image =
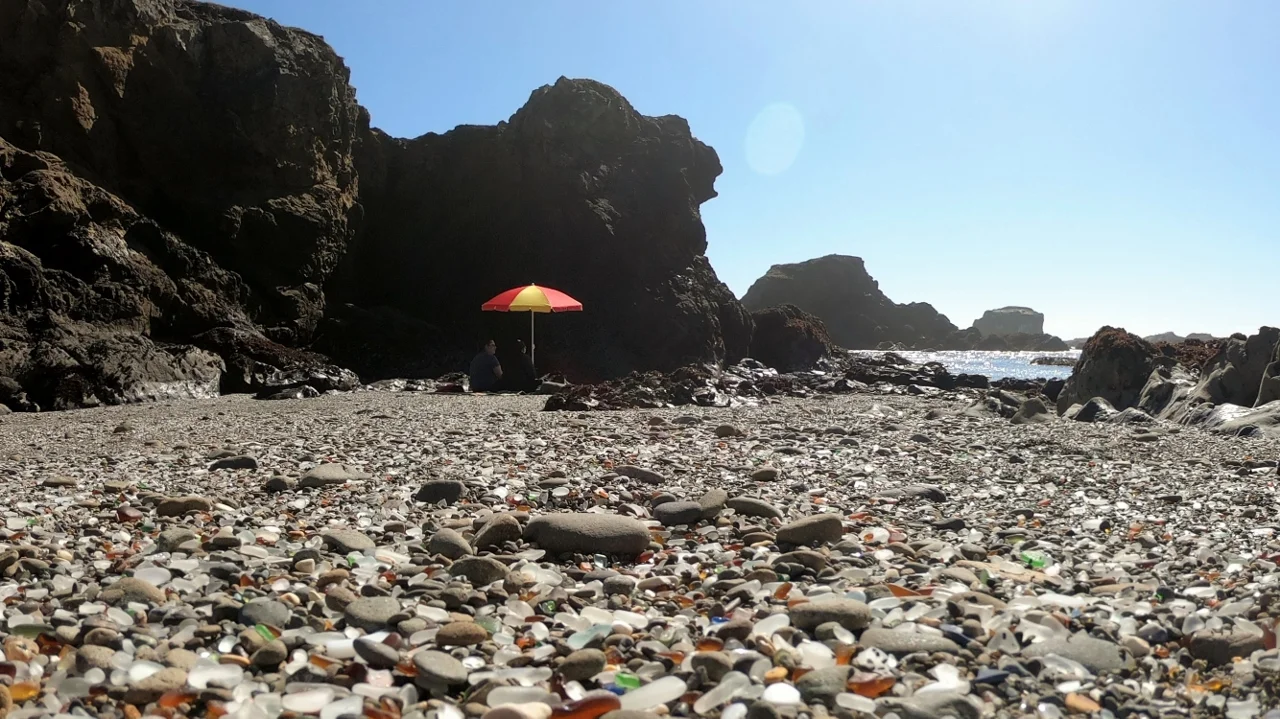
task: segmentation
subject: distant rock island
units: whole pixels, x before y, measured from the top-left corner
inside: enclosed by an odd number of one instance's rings
[[[1166,332],[1143,337],[1144,340],[1151,343],[1164,342],[1174,344],[1180,343],[1189,340],[1208,341],[1216,339],[1213,335],[1206,333],[1192,333],[1184,337],[1172,332]]]
[[[1002,308],[986,311],[981,318],[974,321],[973,327],[978,330],[984,335],[1004,336],[1009,335],[1038,335],[1043,334],[1044,315],[1028,307],[1007,306]]]
[[[749,311],[758,312],[767,308],[790,305],[821,320],[833,342],[847,349],[1023,350],[1056,351],[1069,349],[1061,339],[1040,332],[988,334],[977,328],[961,330],[930,304],[921,302],[898,304],[886,296],[868,272],[861,257],[833,254],[796,263],[774,265],[749,288],[741,300]],[[1040,314],[1040,329],[1044,319]]]

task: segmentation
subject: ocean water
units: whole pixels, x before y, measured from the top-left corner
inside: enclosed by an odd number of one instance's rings
[[[1057,352],[957,351],[943,351],[933,352],[905,351],[896,353],[915,363],[940,362],[953,374],[972,374],[985,375],[994,380],[1011,377],[1022,379],[1040,378],[1049,379],[1069,377],[1072,371],[1071,366],[1035,365],[1030,363],[1036,357],[1065,357],[1074,361],[1080,354],[1079,349]],[[876,356],[884,353],[873,351],[851,351],[852,354]]]

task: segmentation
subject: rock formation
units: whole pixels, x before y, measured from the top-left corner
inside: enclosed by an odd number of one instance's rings
[[[742,299],[744,305],[752,312],[788,303],[821,319],[835,343],[849,349],[873,349],[882,343],[899,343],[908,347],[937,346],[957,331],[956,326],[927,303],[897,304],[884,295],[877,282],[869,275],[861,258],[842,255],[830,255],[798,263],[774,265],[752,285]]]
[[[1014,306],[1007,306],[1002,308],[984,311],[983,316],[973,322],[973,327],[981,332],[985,336],[1026,335],[1043,335],[1044,315],[1030,308]]]
[[[751,346],[751,357],[782,372],[792,372],[813,368],[823,359],[838,351],[834,346],[821,320],[806,313],[793,305],[782,305],[752,312],[755,330]]]
[[[1069,349],[1059,338],[1043,334],[1040,326],[1035,334],[1013,332],[1005,336],[987,334],[975,328],[960,330],[928,303],[898,304],[887,298],[867,271],[861,258],[843,255],[829,255],[798,263],[774,265],[749,288],[742,301],[752,312],[788,303],[822,320],[834,342],[848,349],[1022,350],[1059,351]]]
[[[1122,329],[1107,326],[1101,329],[1086,343],[1071,375],[1058,398],[1057,407],[1059,414],[1065,413],[1073,404],[1084,403],[1099,396],[1117,409],[1124,409],[1135,405],[1144,386],[1156,365],[1157,352],[1151,344]]]
[[[370,128],[341,59],[318,37],[235,9],[185,0],[0,0],[0,378],[8,405],[55,407],[306,385],[315,390],[351,385],[355,377],[329,365],[327,356],[371,379],[460,369],[482,335],[524,336],[525,316],[480,315],[479,303],[510,286],[536,281],[560,287],[587,303],[587,313],[545,319],[538,328],[538,359],[543,366],[580,380],[745,356],[751,339],[751,318],[707,264],[699,205],[712,197],[721,166],[714,151],[694,138],[684,119],[640,116],[616,90],[592,81],[564,79],[538,90],[508,122],[399,141]]]
[[[1058,399],[1059,413],[1079,414],[1071,408],[1100,398],[1118,410],[1136,412],[1153,418],[1203,426],[1218,431],[1244,434],[1280,431],[1280,329],[1264,327],[1252,336],[1237,335],[1211,344],[1191,339],[1181,345],[1151,344],[1122,330],[1105,327],[1087,342],[1073,373]],[[1197,367],[1196,359],[1215,346],[1217,353]]]

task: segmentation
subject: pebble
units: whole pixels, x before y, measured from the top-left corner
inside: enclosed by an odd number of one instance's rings
[[[399,600],[391,597],[362,597],[348,603],[343,610],[343,616],[348,625],[362,629],[368,632],[383,630],[389,627],[392,619],[403,612]]]
[[[499,546],[507,542],[520,540],[522,533],[522,528],[518,520],[510,514],[506,513],[493,516],[475,535],[474,546],[478,549],[482,549]]]
[[[462,535],[451,529],[443,528],[433,534],[428,544],[428,551],[433,554],[439,554],[452,559],[457,559],[472,554],[472,547]]]
[[[359,637],[354,642],[354,651],[371,666],[375,668],[390,669],[398,665],[400,658],[399,652],[384,642],[372,640],[366,637]]]
[[[235,456],[224,457],[214,460],[209,466],[209,471],[226,470],[237,470],[241,469],[252,470],[256,470],[259,466],[256,458],[251,455],[233,455]]]
[[[298,482],[298,488],[323,488],[343,485],[350,481],[355,481],[372,478],[368,474],[339,463],[322,463],[304,472]]]
[[[1024,649],[1022,655],[1027,658],[1043,657],[1049,654],[1055,654],[1077,662],[1095,673],[1119,671],[1127,665],[1118,645],[1080,633],[1076,633],[1065,639],[1055,638],[1038,643]]]
[[[430,650],[418,651],[413,656],[413,663],[418,673],[417,678],[419,685],[429,688],[435,685],[451,686],[466,683],[468,672],[461,662],[449,655],[439,651]]]
[[[775,518],[783,518],[783,513],[767,501],[758,498],[741,496],[731,498],[726,501],[726,505],[739,514],[752,517]]]
[[[441,646],[469,646],[479,644],[485,641],[489,636],[485,628],[474,622],[452,622],[440,628],[436,635],[436,642]]]
[[[454,562],[449,568],[449,573],[456,577],[463,577],[470,581],[473,586],[485,586],[504,579],[509,573],[508,566],[491,557],[468,557]]]
[[[414,496],[415,501],[422,502],[433,505],[443,502],[447,505],[455,504],[462,496],[465,490],[465,486],[461,481],[441,479],[426,481]]]
[[[960,647],[954,642],[942,636],[917,632],[910,632],[879,628],[865,630],[858,638],[858,646],[875,648],[890,654],[901,656],[919,652],[956,654]]]
[[[872,612],[868,605],[858,600],[841,598],[836,599],[808,602],[792,607],[789,612],[790,619],[793,625],[803,630],[812,630],[828,622],[834,622],[849,630],[862,630],[869,626],[872,619]]]
[[[665,526],[672,526],[691,525],[695,524],[702,518],[703,508],[698,502],[690,501],[673,501],[664,503],[654,508],[652,516]]]
[[[569,654],[559,666],[558,670],[566,680],[584,682],[604,671],[607,661],[605,652],[595,649],[580,649]]]
[[[144,580],[132,577],[124,577],[102,590],[99,596],[100,600],[109,604],[125,604],[130,603],[153,604],[160,604],[165,602],[166,598],[165,592],[151,583]]]
[[[1216,666],[1230,665],[1235,658],[1248,659],[1254,652],[1265,649],[1263,634],[1241,631],[1234,632],[1202,630],[1191,635],[1188,647],[1192,657],[1202,659]]]
[[[348,529],[332,529],[323,533],[322,537],[326,546],[343,554],[359,553],[375,549],[376,543],[368,536],[356,530]]]

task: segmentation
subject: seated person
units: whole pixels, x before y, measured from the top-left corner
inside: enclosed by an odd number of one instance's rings
[[[488,340],[481,352],[474,357],[470,366],[470,387],[472,392],[479,392],[492,390],[497,386],[503,375],[502,367],[496,356],[496,341]]]

